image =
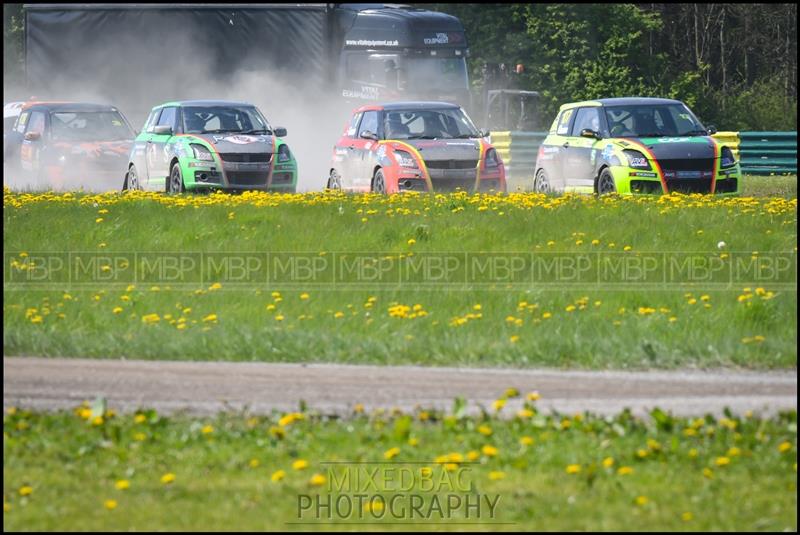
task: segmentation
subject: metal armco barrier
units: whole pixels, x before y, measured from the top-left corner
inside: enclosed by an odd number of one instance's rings
[[[760,175],[785,174],[797,174],[797,132],[739,132],[739,156],[742,173]]]

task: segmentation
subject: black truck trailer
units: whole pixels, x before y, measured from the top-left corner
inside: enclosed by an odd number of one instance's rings
[[[407,99],[437,99],[469,103],[469,87],[466,60],[468,52],[464,29],[457,18],[443,13],[392,4],[28,4],[24,6],[26,19],[26,73],[28,92],[42,98],[70,98],[75,89],[122,101],[119,106],[133,107],[131,114],[140,113],[157,100],[200,96],[205,78],[218,83],[242,71],[259,72],[285,78],[305,89],[317,89],[325,96],[335,95],[348,102]]]

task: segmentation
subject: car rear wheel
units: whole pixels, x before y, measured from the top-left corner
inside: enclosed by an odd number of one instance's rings
[[[138,174],[136,170],[135,165],[131,165],[128,171],[125,181],[123,185],[123,190],[140,190],[141,188],[138,177]]]
[[[175,163],[172,167],[170,174],[170,177],[168,185],[168,192],[175,194],[183,193],[185,190],[185,186],[183,180],[181,171],[179,163]]]
[[[549,180],[546,173],[543,169],[539,169],[536,174],[534,181],[534,192],[539,193],[551,193],[552,191]]]
[[[330,175],[328,181],[327,188],[333,190],[342,190],[341,178],[336,170],[331,170]]]
[[[598,179],[597,186],[597,192],[599,195],[610,194],[616,193],[616,188],[615,184],[614,179],[609,169],[605,168],[601,173]]]
[[[384,194],[386,193],[386,188],[384,175],[382,170],[380,169],[376,171],[376,172],[372,182],[372,192]]]

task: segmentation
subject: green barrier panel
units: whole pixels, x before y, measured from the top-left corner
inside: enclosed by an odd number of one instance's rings
[[[762,175],[781,174],[797,174],[797,132],[768,132],[739,132],[740,163],[743,173]]]

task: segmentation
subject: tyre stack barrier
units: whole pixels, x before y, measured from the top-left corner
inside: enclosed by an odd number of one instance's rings
[[[535,170],[534,168],[540,146],[548,134],[547,132],[504,131],[506,132],[493,132],[490,139],[504,163],[507,177],[517,181],[528,181],[532,182]]]
[[[739,151],[740,141],[739,132],[729,131],[718,132],[712,136],[716,141],[723,144],[731,149],[734,155],[735,159],[740,160]]]

